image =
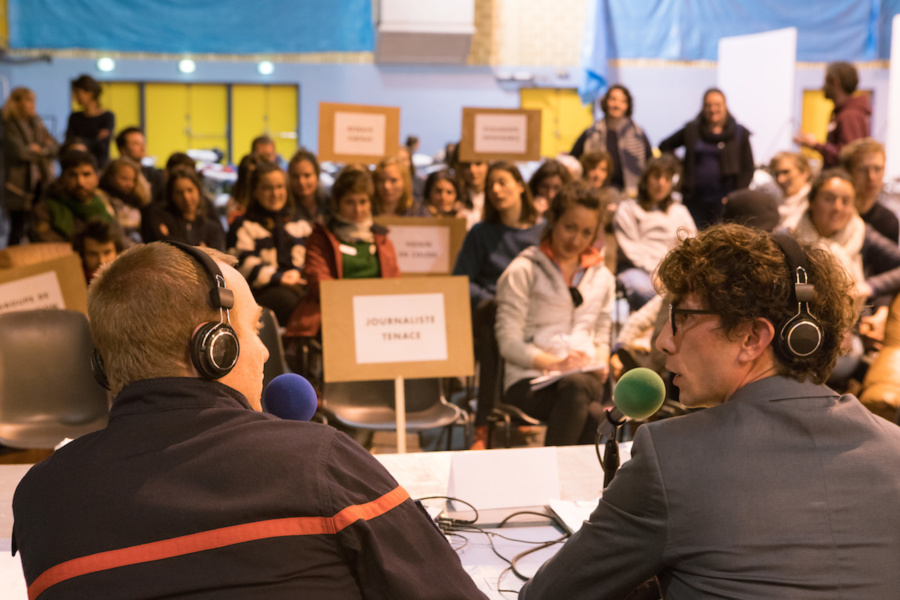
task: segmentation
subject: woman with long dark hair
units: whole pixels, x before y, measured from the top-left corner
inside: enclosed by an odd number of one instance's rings
[[[169,173],[166,185],[166,204],[161,206],[150,204],[142,218],[142,236],[145,243],[163,240],[179,241],[190,245],[211,247],[221,251],[225,250],[225,234],[218,220],[205,214],[202,184],[195,172],[185,169],[177,169]]]
[[[487,440],[487,418],[493,407],[498,384],[499,356],[494,330],[497,306],[496,299],[497,280],[517,254],[529,246],[538,244],[543,225],[536,225],[536,214],[530,190],[517,167],[511,162],[499,161],[491,164],[486,174],[484,211],[482,221],[474,226],[467,234],[457,258],[453,275],[468,275],[476,356],[479,362],[479,383],[475,449],[485,448]]]

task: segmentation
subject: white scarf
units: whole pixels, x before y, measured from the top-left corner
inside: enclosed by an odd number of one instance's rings
[[[865,282],[861,252],[865,237],[865,222],[855,213],[846,226],[832,236],[826,237],[820,235],[811,220],[809,210],[801,218],[792,232],[797,240],[813,244],[830,251],[857,285]]]

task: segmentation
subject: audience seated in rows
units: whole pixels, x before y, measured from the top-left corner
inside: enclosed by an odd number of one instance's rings
[[[237,173],[237,178],[231,189],[228,201],[226,205],[226,219],[229,226],[239,217],[245,213],[251,197],[250,188],[250,176],[257,166],[265,161],[260,157],[254,154],[247,154],[241,160],[238,166]]]
[[[332,215],[326,225],[316,224],[307,242],[306,273],[308,288],[307,293],[294,312],[287,326],[286,338],[309,338],[318,336],[321,322],[320,303],[320,282],[334,279],[389,278],[401,276],[395,250],[389,238],[387,229],[374,223],[372,214],[374,187],[371,175],[365,167],[350,165],[342,170],[332,188]]]
[[[885,150],[882,144],[870,138],[862,138],[847,144],[840,153],[840,158],[843,168],[850,174],[856,194],[856,210],[865,223],[873,227],[876,231],[896,244],[900,241],[900,223],[897,216],[880,201],[882,195],[885,170]]]
[[[167,174],[165,201],[163,205],[154,204],[146,211],[142,229],[144,242],[172,240],[195,246],[204,246],[223,251],[225,247],[225,233],[218,219],[209,215],[206,210],[206,203],[201,182],[197,174],[191,170],[179,168]]]
[[[525,248],[538,244],[543,225],[535,225],[536,215],[530,191],[517,167],[509,162],[499,161],[492,164],[488,170],[485,184],[486,194],[483,219],[468,232],[453,269],[453,275],[468,275],[476,359],[479,363],[479,385],[476,421],[476,447],[485,447],[487,439],[487,417],[491,412],[499,386],[499,353],[494,332],[497,304],[495,299],[498,279],[513,259]]]
[[[874,315],[868,308],[860,319],[859,334],[877,344],[883,339],[889,304],[900,289],[900,248],[862,220],[855,209],[855,191],[850,175],[841,169],[827,169],[812,184],[809,209],[790,233],[797,239],[829,250],[855,283],[853,291],[860,305],[874,303]],[[858,342],[849,357],[841,359],[845,378],[855,374],[863,348]],[[846,349],[850,350],[853,339],[848,339]]]
[[[138,243],[142,242],[141,235],[142,212],[151,204],[151,187],[144,177],[138,164],[128,158],[122,157],[110,162],[100,178],[99,188],[107,194],[113,207],[117,221],[125,236],[133,243]]]
[[[554,159],[548,159],[542,163],[529,180],[529,184],[538,222],[543,220],[544,213],[548,210],[554,198],[564,186],[572,180],[571,172],[560,162]]]
[[[46,198],[34,206],[31,231],[32,240],[41,242],[62,241],[70,242],[89,220],[96,219],[115,222],[115,213],[107,195],[98,189],[99,181],[95,159],[90,153],[71,150],[60,158],[62,172],[58,180],[51,185]]]
[[[426,180],[424,190],[425,199],[419,211],[418,216],[429,217],[448,217],[467,218],[469,212],[459,197],[458,179],[449,169],[443,169],[431,173]]]
[[[375,188],[372,206],[374,215],[397,216],[410,216],[418,211],[413,195],[409,169],[403,164],[398,156],[383,158],[376,167],[373,175]]]
[[[614,219],[614,230],[618,247],[617,256],[618,280],[622,285],[631,309],[636,310],[656,295],[651,277],[660,262],[677,240],[679,234],[686,236],[695,235],[697,231],[688,209],[673,198],[674,180],[680,170],[678,161],[671,156],[665,155],[650,161],[639,182],[637,199],[627,199],[620,203]]]
[[[303,276],[307,250],[306,245],[313,228],[309,221],[297,217],[292,198],[289,193],[285,173],[275,164],[263,161],[250,175],[250,198],[246,213],[234,221],[229,230],[227,241],[228,252],[239,260],[236,267],[248,282],[258,304],[273,309],[280,324],[284,327],[305,293],[306,281]]]
[[[328,191],[320,184],[321,170],[316,155],[304,148],[300,148],[289,161],[287,172],[296,212],[298,217],[306,220],[313,224],[327,222],[330,212],[330,199]]]
[[[150,186],[151,198],[153,202],[164,202],[165,180],[163,171],[153,166],[144,165],[143,161],[146,157],[146,139],[142,130],[134,125],[120,131],[115,140],[120,156],[127,158],[139,165],[144,178]]]
[[[467,219],[467,230],[471,230],[474,225],[482,220],[484,211],[485,197],[485,187],[486,177],[489,165],[485,162],[465,162],[459,161],[458,152],[458,145],[455,145],[449,159],[450,168],[457,174],[458,189],[460,193],[460,199],[468,210]]]
[[[769,164],[769,170],[783,194],[779,200],[780,227],[789,229],[794,227],[808,208],[808,197],[810,189],[811,171],[808,159],[802,153],[786,152],[779,152],[773,156]]]
[[[98,270],[103,265],[111,262],[125,250],[124,237],[117,224],[100,220],[92,220],[78,233],[72,241],[72,248],[81,256],[85,278],[88,283],[92,281]]]

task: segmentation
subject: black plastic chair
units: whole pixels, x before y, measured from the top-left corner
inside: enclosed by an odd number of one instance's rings
[[[546,426],[544,422],[529,415],[519,408],[513,405],[505,403],[496,399],[494,405],[488,416],[488,433],[487,448],[492,450],[495,431],[498,424],[502,422],[504,434],[504,448],[511,448],[511,432],[513,424],[519,425]],[[505,361],[501,356],[498,360],[498,373],[496,377],[496,383],[495,398],[503,398],[503,392],[505,365]]]
[[[280,375],[291,372],[287,365],[281,335],[276,317],[273,310],[263,307],[261,319],[262,325],[259,334],[260,338],[266,347],[269,353],[269,357],[264,366],[264,389],[272,379]]]
[[[324,386],[323,410],[329,419],[349,428],[376,431],[396,431],[395,393],[393,380],[382,381],[326,382]],[[469,415],[465,410],[446,401],[438,378],[404,380],[406,407],[406,431],[415,432],[441,427],[447,428],[447,450],[452,442],[452,426],[457,425],[466,426],[468,438]]]
[[[281,332],[274,312],[265,306],[262,310],[260,336],[269,353],[269,357],[264,366],[263,390],[276,377],[283,374],[292,372],[287,363]],[[310,421],[327,424],[327,417],[318,409]]]
[[[0,443],[7,447],[50,449],[66,438],[74,438],[104,428],[108,420],[109,401],[107,393],[95,380],[91,371],[90,360],[93,344],[87,318],[80,312],[54,309],[12,312],[0,314]]]

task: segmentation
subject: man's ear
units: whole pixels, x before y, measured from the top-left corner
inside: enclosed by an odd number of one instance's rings
[[[775,336],[775,327],[770,321],[762,317],[758,317],[746,325],[741,332],[741,347],[740,358],[750,361],[754,360],[764,353],[771,346]]]

